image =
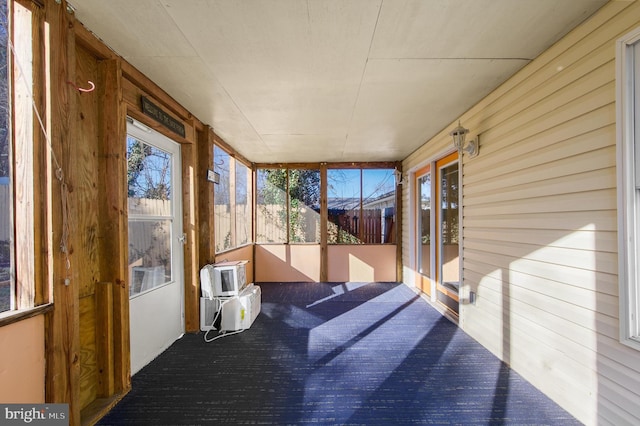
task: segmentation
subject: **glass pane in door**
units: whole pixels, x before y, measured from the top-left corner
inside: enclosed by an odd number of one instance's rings
[[[419,206],[418,226],[420,234],[420,242],[418,245],[418,270],[424,277],[431,277],[431,224],[431,174],[428,173],[418,178]]]
[[[170,153],[129,136],[127,140],[127,162],[129,229],[128,235],[129,241],[130,296],[134,296],[165,284],[172,280],[171,256],[172,224],[172,212],[171,175],[172,157]]]
[[[171,174],[172,170],[171,154],[163,150],[143,142],[133,137],[127,136],[127,171],[129,206],[131,209],[131,199],[138,199],[142,201],[153,200],[157,200],[167,202],[171,202]],[[142,214],[155,214],[155,210],[145,210]],[[158,202],[149,201],[149,204],[154,205]],[[166,210],[161,214],[167,214]]]
[[[159,286],[171,281],[171,220],[130,220],[128,234],[129,241],[130,277],[130,297]]]
[[[458,161],[439,168],[439,175],[440,181],[438,206],[439,210],[438,219],[438,275],[439,289],[446,297],[442,301],[457,312],[458,294],[460,276],[459,253],[459,194]]]

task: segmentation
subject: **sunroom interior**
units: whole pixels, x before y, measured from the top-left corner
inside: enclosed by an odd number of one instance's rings
[[[511,303],[502,296],[498,315],[474,306],[481,285],[509,280],[477,244],[466,247],[486,274],[464,268],[464,182],[492,184],[508,178],[491,176],[492,168],[513,161],[513,170],[527,159],[499,154],[490,145],[513,135],[506,131],[490,132],[501,124],[525,135],[530,123],[483,112],[504,92],[530,93],[526,78],[543,68],[549,81],[577,63],[594,63],[595,77],[574,86],[608,90],[601,101],[611,103],[612,82],[614,66],[609,42],[640,20],[634,1],[578,0],[564,3],[552,0],[369,1],[292,1],[253,2],[153,0],[7,0],[4,22],[7,112],[0,165],[0,195],[9,213],[2,217],[2,281],[0,289],[0,341],[13,351],[0,350],[0,365],[15,366],[0,373],[0,400],[69,403],[71,424],[93,423],[131,389],[131,377],[182,333],[200,332],[200,269],[210,263],[248,260],[248,282],[402,282],[509,364]],[[554,394],[552,379],[539,385],[585,424],[616,411],[606,404],[580,414],[580,398]],[[553,363],[543,356],[568,352],[545,343],[536,362],[520,364],[531,380]],[[636,353],[616,343],[608,354],[627,369],[637,358]],[[480,218],[470,225],[472,241],[482,240],[494,229]],[[527,97],[514,95],[500,111],[529,107]],[[532,237],[543,249],[552,240],[544,230]],[[611,275],[608,261],[595,268],[593,276]],[[614,180],[608,162],[600,172],[601,182]],[[622,403],[625,420],[640,414]],[[149,328],[169,330],[155,342]],[[500,205],[509,203],[487,190],[488,197]],[[528,215],[520,210],[509,217],[514,222]],[[485,148],[494,158],[482,162]],[[464,309],[476,309],[466,321]],[[466,141],[453,143],[461,131]],[[490,324],[484,332],[478,317]],[[560,371],[574,378],[583,373]]]

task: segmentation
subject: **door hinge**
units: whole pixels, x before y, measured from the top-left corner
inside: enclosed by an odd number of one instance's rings
[[[184,232],[182,235],[178,237],[178,241],[182,244],[186,244],[187,239],[187,236]]]

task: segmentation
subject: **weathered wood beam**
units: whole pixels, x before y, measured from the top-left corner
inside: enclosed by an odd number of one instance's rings
[[[199,330],[199,258],[198,251],[199,247],[198,240],[199,233],[198,208],[198,189],[199,185],[198,178],[198,147],[194,144],[183,144],[181,148],[182,154],[182,177],[183,229],[186,237],[184,245],[184,292],[185,332],[195,332]]]
[[[321,231],[320,252],[320,281],[324,282],[328,281],[328,243],[327,239],[328,231],[328,193],[327,170],[327,164],[321,164],[320,167],[321,180],[320,197],[320,227]]]
[[[73,248],[69,247],[68,259],[60,251],[57,244],[61,240],[63,233],[63,220],[69,220],[63,216],[61,189],[61,183],[54,175],[49,177],[51,184],[51,214],[53,249],[53,298],[55,302],[53,311],[47,316],[46,327],[46,401],[56,403],[69,403],[69,424],[74,425],[80,424],[80,399],[79,308],[78,304],[79,284],[73,279],[74,269]],[[72,111],[76,110],[76,97],[67,81],[75,81],[75,43],[73,30],[74,20],[73,16],[67,12],[65,2],[46,1],[45,6],[45,18],[49,26],[50,39],[54,41],[56,48],[48,51],[48,66],[50,78],[50,107],[47,121],[50,125],[51,148],[64,173],[74,160],[73,152],[74,130],[72,123]],[[70,195],[69,203],[73,204],[73,183],[68,176],[64,176]]]
[[[198,240],[200,260],[199,267],[201,267],[208,263],[212,263],[215,259],[215,241],[214,218],[214,190],[215,184],[207,180],[207,174],[208,170],[213,170],[213,156],[214,134],[210,127],[206,126],[204,130],[198,133],[198,141],[197,154],[198,158],[197,171],[197,179],[199,180],[198,191],[198,213],[199,231]]]
[[[100,272],[102,281],[112,282],[113,334],[113,392],[118,393],[127,391],[131,388],[130,377],[129,308],[128,247],[127,184],[126,141],[126,112],[121,93],[121,65],[118,59],[100,61],[99,70],[99,96],[102,100],[100,119],[100,151],[102,159],[99,172],[99,183],[104,193],[100,198],[99,216],[100,260]]]

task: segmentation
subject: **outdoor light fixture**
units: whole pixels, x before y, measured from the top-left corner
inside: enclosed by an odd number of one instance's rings
[[[469,134],[469,130],[461,126],[459,122],[457,127],[453,129],[450,133],[450,135],[453,139],[453,143],[455,148],[461,152],[466,151],[471,159],[479,154],[479,142],[478,137],[472,139],[465,145],[465,139],[468,132]]]
[[[394,171],[396,185],[402,185],[404,182],[403,175],[401,171],[396,168]]]

